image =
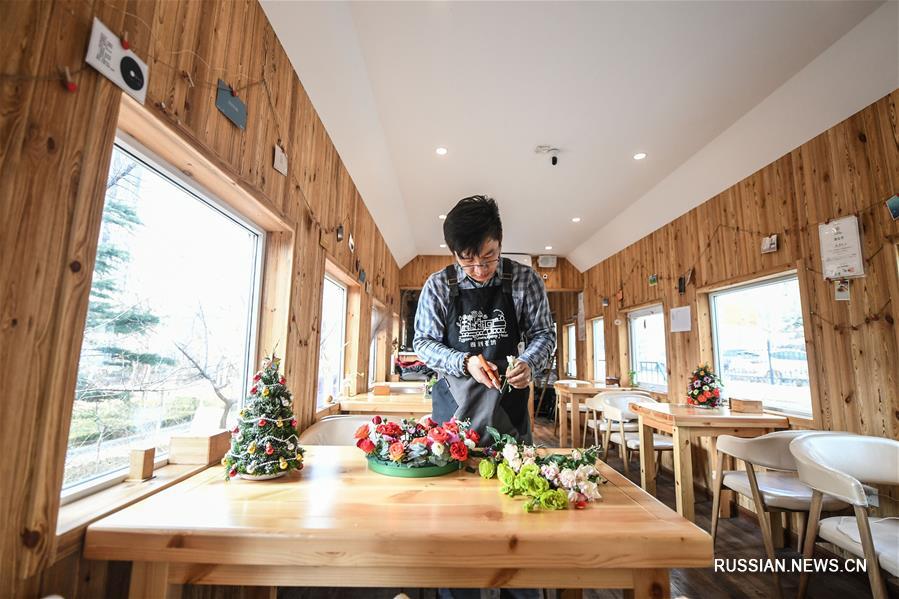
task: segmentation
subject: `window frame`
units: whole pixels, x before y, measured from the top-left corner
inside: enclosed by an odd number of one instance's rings
[[[565,329],[565,363],[564,365],[566,378],[577,378],[577,327],[576,323],[568,323],[564,325]],[[569,371],[569,366],[573,361],[574,372]],[[572,347],[574,348],[572,360]]]
[[[250,380],[254,373],[261,322],[262,291],[264,276],[263,264],[266,253],[267,231],[229,206],[226,202],[188,177],[122,129],[117,128],[110,159],[117,148],[123,151],[142,166],[162,177],[198,201],[256,235],[253,263],[252,292],[248,305],[249,333],[244,350],[244,358],[247,369],[242,378],[242,389],[238,408],[242,407],[248,392]],[[129,466],[106,473],[65,488],[60,486],[60,507],[87,497],[127,481],[129,474]],[[168,452],[155,454],[153,471],[169,464]]]
[[[347,334],[350,321],[349,314],[349,306],[351,287],[337,276],[326,269],[323,278],[323,284],[321,298],[323,307],[325,282],[329,281],[343,290],[343,300],[341,308],[338,312],[341,316],[342,322],[340,344],[340,364],[338,369],[339,375],[336,396],[332,396],[336,404],[342,394],[343,384],[347,374],[348,351]],[[318,368],[316,370],[316,391],[318,387],[318,381],[321,371],[321,330],[324,324],[319,324]],[[316,393],[315,404],[316,413],[329,410],[335,404],[321,403]]]
[[[593,353],[592,357],[593,367],[593,379],[604,385],[607,374],[607,363],[604,324],[604,318],[603,316],[591,319],[591,328]],[[599,323],[600,334],[600,338],[602,342],[602,359],[598,360],[597,356],[601,353],[597,351],[597,323]],[[603,363],[603,377],[597,376],[598,364],[599,360]]]
[[[752,279],[717,289],[712,289],[707,292],[709,318],[710,322],[711,351],[715,372],[722,375],[722,369],[717,318],[716,298],[722,296],[748,289],[776,284],[795,279],[799,294],[800,312],[803,322],[803,327],[807,326],[803,309],[802,284],[799,273],[795,269],[758,279]],[[809,374],[809,412],[805,413],[770,405],[761,399],[764,412],[774,412],[792,417],[814,419],[816,410],[814,395],[812,391],[812,381],[813,373],[810,365],[808,348],[806,348],[806,364]]]
[[[636,353],[633,349],[637,346],[634,341],[634,332],[633,323],[634,319],[656,314],[662,315],[662,336],[665,349],[665,363],[666,381],[664,385],[660,385],[655,383],[649,383],[638,380],[638,387],[644,389],[660,393],[667,393],[669,388],[667,372],[668,366],[668,348],[667,329],[665,323],[665,309],[663,303],[654,303],[650,305],[628,311],[626,315],[629,370],[638,371],[635,365]]]

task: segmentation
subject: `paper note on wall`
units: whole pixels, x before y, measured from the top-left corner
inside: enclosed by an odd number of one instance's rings
[[[685,307],[672,308],[670,311],[670,326],[671,332],[689,332],[691,329],[691,311],[689,306],[683,306]]]

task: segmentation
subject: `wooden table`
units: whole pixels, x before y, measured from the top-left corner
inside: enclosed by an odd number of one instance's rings
[[[676,506],[678,512],[691,521],[695,521],[694,504],[693,473],[691,442],[702,437],[711,437],[713,461],[715,450],[715,437],[722,435],[731,435],[743,437],[755,437],[775,430],[788,428],[788,418],[771,414],[753,414],[733,412],[727,408],[704,409],[682,404],[632,402],[629,408],[638,415],[640,441],[641,485],[648,493],[655,494],[655,470],[653,440],[653,428],[673,435]]]
[[[369,472],[360,451],[353,447],[310,446],[304,471],[266,482],[224,481],[222,467],[216,466],[88,526],[85,542],[86,559],[133,561],[130,598],[174,597],[183,583],[261,586],[394,587],[631,588],[635,597],[669,597],[669,568],[708,567],[713,562],[710,536],[656,500],[600,461],[597,468],[610,482],[600,487],[605,499],[584,509],[527,514],[520,501],[500,494],[499,483],[465,471],[431,479],[389,478]]]
[[[378,414],[418,418],[432,412],[432,403],[430,398],[425,398],[422,393],[398,393],[387,395],[376,395],[372,393],[348,397],[341,397],[339,401],[341,412],[349,414]]]
[[[556,395],[557,411],[559,419],[559,447],[568,447],[568,411],[566,407],[567,402],[572,404],[570,429],[572,447],[577,445],[577,439],[581,438],[580,401],[606,391],[625,391],[634,389],[630,387],[613,387],[584,384],[561,383],[557,382],[553,384]]]

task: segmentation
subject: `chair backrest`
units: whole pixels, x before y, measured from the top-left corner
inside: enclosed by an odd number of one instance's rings
[[[792,441],[789,448],[796,461],[800,480],[812,488],[857,506],[867,507],[868,502],[863,483],[889,485],[899,485],[899,440],[843,433],[827,435],[803,435]]]
[[[744,438],[727,435],[717,437],[717,450],[721,452],[754,465],[782,471],[797,471],[796,462],[789,449],[790,443],[798,437],[813,434],[835,434],[827,431],[783,430],[752,438]]]
[[[299,436],[300,445],[322,445],[351,446],[357,444],[354,434],[361,424],[371,423],[371,417],[363,415],[339,415],[325,418],[305,429]]]
[[[590,381],[574,379],[560,379],[556,381],[557,384],[570,385],[591,385]]]
[[[630,411],[629,406],[632,402],[642,402],[659,403],[653,398],[645,395],[639,394],[615,392],[604,392],[599,394],[604,416],[609,420],[618,422],[625,421],[629,421],[637,419],[637,415]]]

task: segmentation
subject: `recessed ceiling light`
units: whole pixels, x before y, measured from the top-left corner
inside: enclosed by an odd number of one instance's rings
[[[445,244],[440,244],[441,249],[442,248],[446,248],[448,246]]]
[[[447,154],[447,149],[444,147],[439,147],[435,149],[437,154],[442,156]]]
[[[646,158],[647,154],[643,152],[639,152],[639,153],[634,154],[633,158],[635,159],[633,160],[642,160]]]
[[[447,219],[445,214],[441,214],[437,217],[441,220]]]
[[[545,246],[545,250],[552,250],[553,248],[554,247],[550,245],[546,245],[548,246]]]
[[[572,222],[577,223],[581,221],[581,218],[579,217],[574,217],[570,220],[572,220]]]

